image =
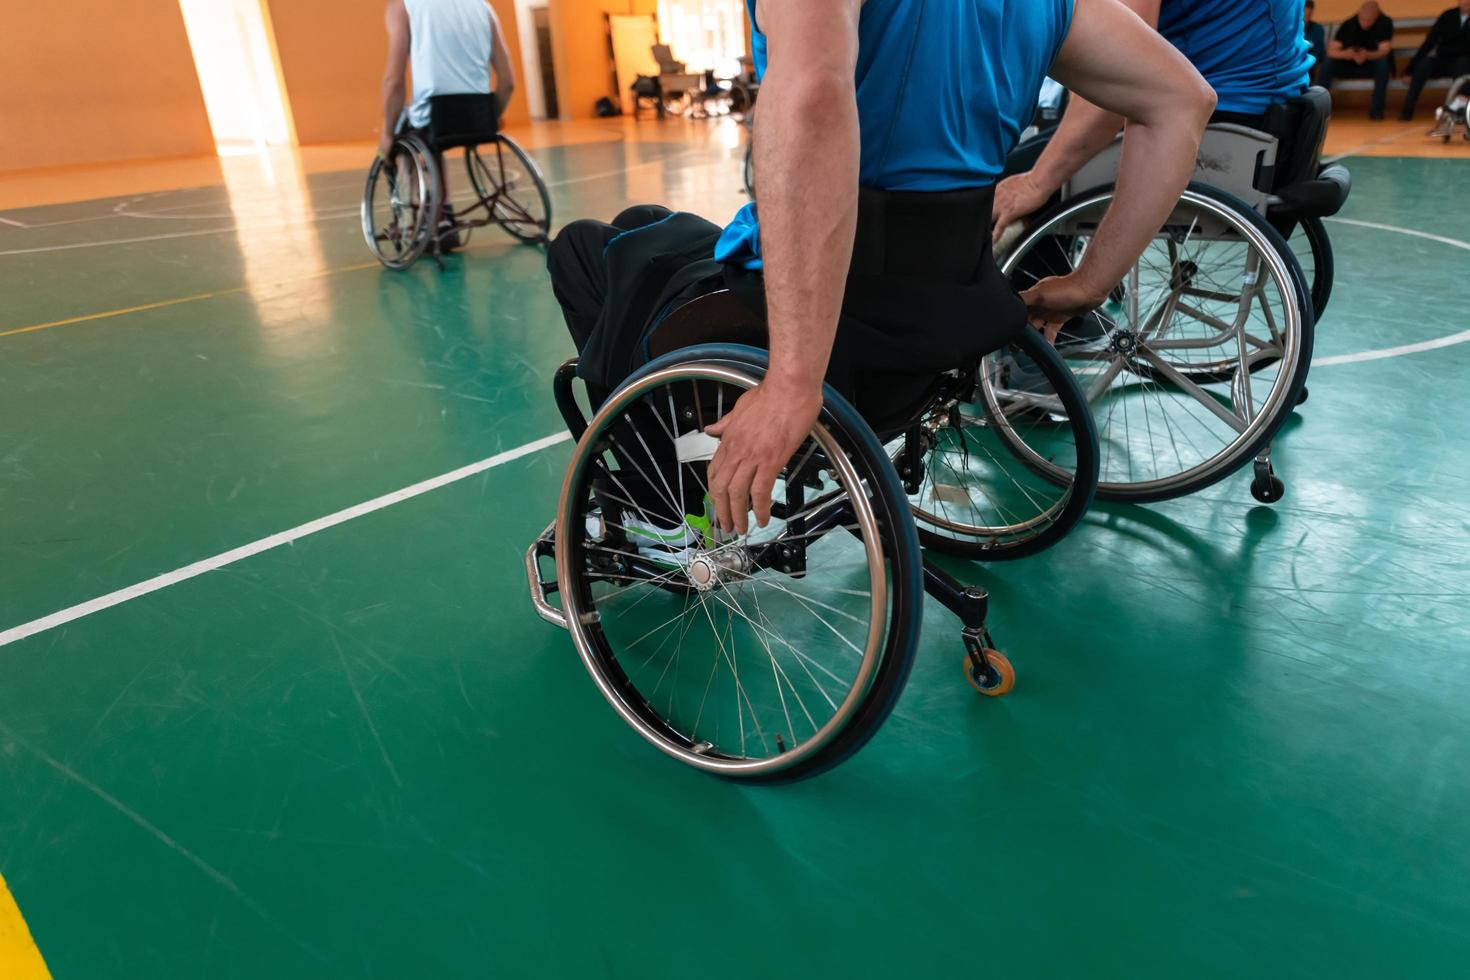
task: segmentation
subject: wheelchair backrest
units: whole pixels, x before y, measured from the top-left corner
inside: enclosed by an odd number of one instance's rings
[[[1331,97],[1324,88],[1313,86],[1304,93],[1271,107],[1267,112],[1265,130],[1279,141],[1274,173],[1266,190],[1271,191],[1316,178],[1331,113]]]
[[[433,150],[443,150],[453,147],[478,145],[495,140],[498,134],[499,106],[495,95],[488,93],[471,93],[432,96],[429,100],[429,121],[426,132],[427,140]]]
[[[1238,197],[1251,207],[1264,213],[1272,174],[1277,160],[1277,139],[1270,134],[1234,123],[1216,123],[1209,126],[1203,136],[1191,180],[1207,184]],[[1063,189],[1063,198],[1068,199],[1115,182],[1120,158],[1122,141],[1120,137],[1080,169]]]

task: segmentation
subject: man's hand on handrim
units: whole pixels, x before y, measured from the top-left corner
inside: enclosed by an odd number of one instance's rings
[[[774,482],[812,429],[822,406],[821,387],[769,379],[742,395],[730,413],[705,431],[720,439],[720,446],[709,466],[709,489],[720,528],[744,535],[749,529],[748,515],[753,509],[758,527],[765,527],[770,520]]]

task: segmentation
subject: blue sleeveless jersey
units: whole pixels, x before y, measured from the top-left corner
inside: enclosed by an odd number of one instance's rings
[[[1309,70],[1314,61],[1303,31],[1303,0],[1162,0],[1158,31],[1185,55],[1217,93],[1219,111],[1247,114],[1261,114],[1271,105],[1303,92],[1309,83]]]
[[[856,89],[861,135],[860,184],[894,191],[943,191],[992,185],[1002,173],[1007,156],[1034,114],[1038,90],[1070,27],[1072,0],[866,0],[860,13]],[[724,232],[714,257],[756,269],[760,264],[757,212],[753,203],[746,206]],[[752,50],[758,76],[766,69],[766,40],[755,21],[755,0],[747,0],[753,27]]]

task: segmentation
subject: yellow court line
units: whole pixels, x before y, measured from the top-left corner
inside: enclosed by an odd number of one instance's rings
[[[9,980],[51,980],[51,976],[38,949],[4,880],[0,877],[0,975]]]
[[[368,262],[354,265],[329,269],[303,276],[175,298],[147,304],[83,315],[59,320],[0,331],[0,338],[156,309],[192,302],[249,292],[259,288],[287,284],[321,278],[336,274],[378,267],[378,262]]]

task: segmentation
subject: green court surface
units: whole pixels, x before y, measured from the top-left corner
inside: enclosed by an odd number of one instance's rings
[[[531,611],[521,555],[551,517],[569,447],[560,442],[220,568],[0,647],[0,869],[56,978],[969,976],[1178,978],[1460,976],[1470,958],[1470,614],[1468,610],[1470,343],[1361,359],[1358,355],[1469,333],[1460,161],[1355,158],[1353,199],[1330,229],[1339,263],[1333,307],[1319,329],[1311,395],[1276,446],[1288,497],[1273,508],[1255,504],[1242,473],[1192,498],[1144,507],[1102,505],[1052,552],[1014,564],[945,566],[992,591],[991,627],[1020,674],[1012,696],[981,700],[963,680],[958,622],[930,602],[917,666],[894,715],[864,752],[816,781],[764,789],[721,782],[670,762],[622,725],[594,688],[566,637]],[[354,218],[360,174],[316,174],[289,196],[211,188],[5,213],[0,229],[0,332],[139,305],[147,309],[0,337],[0,633],[559,432],[549,375],[571,351],[537,251],[487,229],[465,254],[393,274],[369,265]],[[591,144],[541,150],[559,221],[655,199],[722,218],[739,205],[739,148],[668,142]]]

